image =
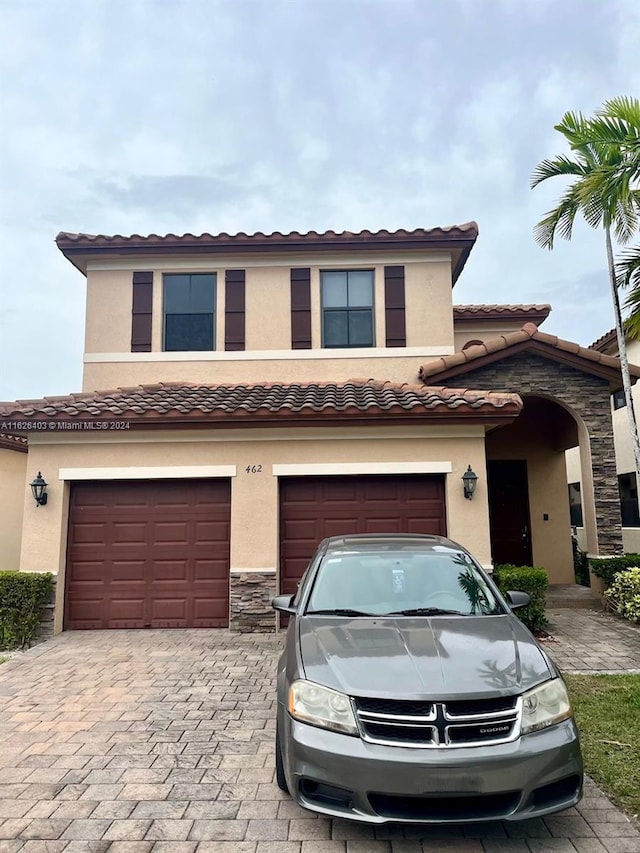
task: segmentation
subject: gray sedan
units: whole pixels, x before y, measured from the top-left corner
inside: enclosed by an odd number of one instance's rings
[[[511,610],[530,601],[524,592],[509,592],[508,603],[482,568],[464,548],[439,536],[397,535],[338,536],[321,543],[302,580],[296,596],[277,596],[272,606],[290,616],[285,648],[278,666],[277,689],[276,779],[301,806],[316,812],[371,823],[398,821],[429,823],[524,819],[547,814],[576,805],[582,794],[583,767],[578,735],[564,682],[553,663]]]

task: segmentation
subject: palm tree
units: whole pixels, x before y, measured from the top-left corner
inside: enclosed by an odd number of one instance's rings
[[[534,228],[535,240],[544,248],[552,249],[556,234],[570,241],[575,217],[580,213],[593,228],[604,227],[610,287],[614,310],[619,355],[637,473],[640,475],[640,445],[632,395],[618,284],[612,244],[612,232],[619,243],[624,245],[637,233],[640,210],[640,190],[636,187],[640,174],[640,100],[622,97],[607,101],[591,119],[579,113],[567,112],[556,128],[570,144],[572,156],[563,155],[542,161],[534,171],[531,182],[532,189],[549,178],[561,176],[574,178],[556,206]]]

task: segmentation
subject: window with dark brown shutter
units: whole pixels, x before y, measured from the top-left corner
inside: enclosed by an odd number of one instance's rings
[[[152,316],[153,294],[153,272],[149,271],[133,272],[132,303],[132,321],[131,352],[150,352],[152,347]]]
[[[405,298],[405,273],[404,266],[385,266],[384,270],[385,280],[385,307],[386,347],[406,347]]]
[[[311,336],[311,302],[310,279],[310,268],[295,268],[290,270],[291,302],[291,337],[292,349],[310,349],[312,345]]]
[[[225,274],[225,351],[245,351],[245,270],[227,270]]]

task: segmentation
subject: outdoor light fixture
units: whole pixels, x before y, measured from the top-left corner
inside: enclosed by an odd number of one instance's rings
[[[35,479],[30,484],[33,496],[37,506],[44,506],[47,502],[47,484],[40,471],[39,471]]]
[[[467,499],[471,500],[473,496],[477,483],[478,477],[472,470],[470,464],[467,469],[462,478],[463,482],[464,496]]]

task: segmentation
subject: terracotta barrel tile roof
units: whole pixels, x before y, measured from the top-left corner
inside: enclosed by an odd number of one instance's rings
[[[604,352],[613,345],[617,345],[617,332],[615,326],[591,344],[590,343],[589,348],[602,352]]]
[[[524,348],[531,349],[549,357],[564,361],[579,369],[596,374],[608,379],[614,386],[620,381],[620,364],[619,359],[539,331],[534,323],[526,323],[521,330],[502,335],[481,344],[470,347],[462,352],[434,359],[422,365],[419,372],[420,378],[427,383],[437,377],[444,379],[475,369],[502,357],[502,352],[506,355],[520,351]],[[640,368],[630,365],[631,378],[640,378]]]
[[[454,320],[458,322],[467,322],[481,320],[496,320],[500,321],[511,320],[517,320],[521,322],[533,322],[538,325],[549,316],[551,309],[550,304],[470,304],[466,305],[453,305]]]
[[[0,418],[50,418],[60,420],[117,419],[169,421],[181,419],[215,421],[248,418],[258,420],[325,415],[371,416],[378,417],[383,414],[446,415],[453,413],[485,416],[500,413],[514,417],[520,411],[521,401],[517,395],[481,391],[381,382],[370,380],[361,382],[222,385],[164,384],[33,400],[24,400],[0,404]]]
[[[86,275],[87,258],[107,254],[147,256],[173,254],[201,254],[293,253],[324,251],[372,251],[442,249],[452,254],[452,279],[454,284],[463,268],[478,235],[478,226],[474,221],[460,225],[428,228],[369,231],[290,232],[219,234],[204,233],[199,235],[189,234],[112,235],[60,232],[56,238],[56,244],[67,259]]]
[[[0,433],[0,448],[2,448],[20,452],[27,452],[28,448],[28,442],[27,438],[21,435],[16,435]]]
[[[55,239],[59,249],[104,246],[130,246],[137,245],[154,246],[161,245],[175,247],[182,245],[225,245],[234,244],[241,245],[250,243],[279,245],[293,243],[311,244],[318,243],[361,243],[387,241],[393,243],[405,240],[436,240],[475,239],[478,234],[478,225],[474,222],[468,222],[461,225],[427,228],[420,228],[411,230],[399,229],[391,232],[385,229],[373,232],[368,230],[353,232],[347,231],[337,232],[330,230],[323,232],[310,231],[302,233],[297,231],[287,233],[275,232],[269,233],[257,232],[249,234],[242,232],[231,234],[223,232],[218,234],[204,233],[197,235],[187,233],[180,235],[173,234],[127,235],[94,235],[83,233],[60,232]]]

